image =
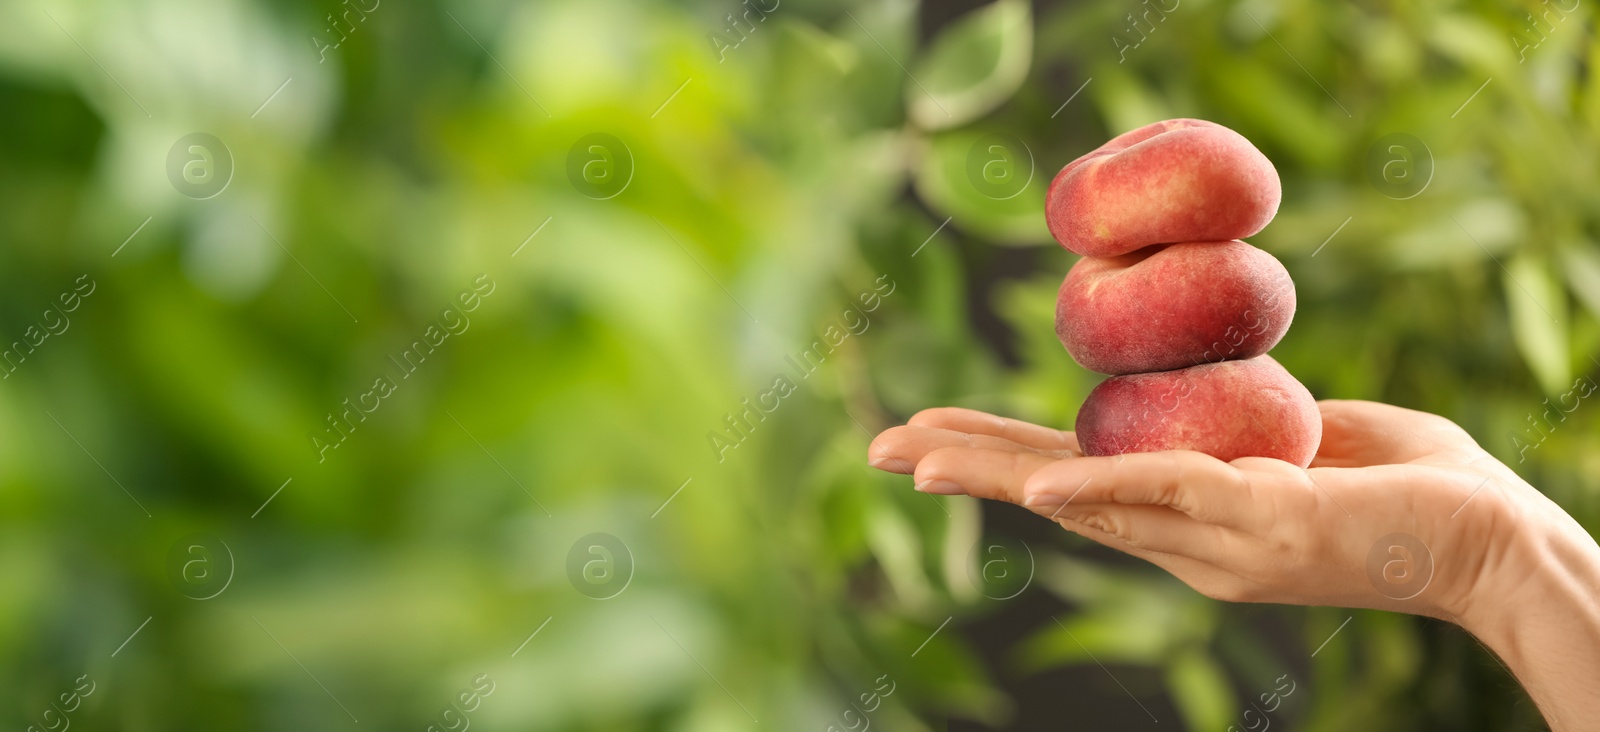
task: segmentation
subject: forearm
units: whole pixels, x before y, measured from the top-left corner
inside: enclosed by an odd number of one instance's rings
[[[1483,596],[1461,624],[1501,657],[1529,693],[1554,732],[1593,730],[1600,717],[1600,546],[1569,519],[1552,537],[1529,525],[1519,529],[1531,533],[1516,557],[1507,563],[1508,578]]]

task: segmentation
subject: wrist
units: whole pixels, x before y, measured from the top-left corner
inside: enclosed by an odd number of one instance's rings
[[[1454,613],[1456,622],[1514,665],[1536,650],[1546,650],[1550,641],[1562,634],[1573,634],[1600,641],[1600,546],[1571,517],[1539,495],[1542,511],[1530,511],[1503,525],[1511,535],[1505,542],[1487,542],[1501,556],[1486,560],[1478,581]]]
[[[1594,683],[1600,676],[1600,547],[1577,523],[1550,504],[1557,514],[1546,514],[1544,521],[1526,521],[1526,538],[1514,544],[1519,548],[1509,551],[1501,581],[1478,589],[1458,622],[1494,652],[1525,688],[1554,732],[1572,732],[1593,727],[1588,723],[1600,708],[1600,690]]]

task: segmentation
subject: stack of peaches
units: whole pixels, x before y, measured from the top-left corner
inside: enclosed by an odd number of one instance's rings
[[[1046,208],[1049,229],[1062,246],[1083,257],[1072,267],[1058,294],[1056,329],[1062,344],[1081,366],[1111,376],[1092,391],[1076,418],[1077,436],[1085,455],[1101,455],[1168,450],[1196,450],[1227,461],[1246,456],[1271,457],[1306,467],[1321,441],[1321,416],[1309,391],[1267,354],[1287,332],[1296,308],[1294,285],[1285,267],[1272,255],[1240,240],[1260,232],[1276,214],[1281,197],[1280,180],[1271,162],[1244,137],[1225,127],[1201,120],[1179,119],[1156,123],[1122,134],[1064,167],[1049,187]]]

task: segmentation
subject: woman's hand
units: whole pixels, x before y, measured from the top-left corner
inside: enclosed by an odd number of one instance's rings
[[[1092,540],[1152,562],[1209,597],[1224,600],[1387,609],[1448,619],[1479,635],[1510,662],[1550,719],[1600,713],[1600,547],[1571,517],[1478,446],[1465,431],[1442,417],[1377,403],[1354,401],[1322,401],[1323,440],[1309,470],[1268,458],[1240,458],[1229,463],[1189,450],[1085,458],[1073,434],[954,407],[927,410],[876,437],[869,449],[869,464],[886,471],[915,474],[916,489],[938,494],[962,494],[1016,503]],[[1521,658],[1540,648],[1555,652],[1564,675],[1543,679],[1552,656]],[[1543,614],[1549,624],[1529,630],[1526,622]]]
[[[1073,434],[961,409],[930,409],[877,437],[871,448],[872,465],[899,473],[913,465],[918,489],[934,493],[960,493],[1019,504],[1093,540],[1155,563],[1207,596],[1224,600],[1394,609],[1444,618],[1461,615],[1496,557],[1505,555],[1522,502],[1507,494],[1533,491],[1483,451],[1461,428],[1440,417],[1375,403],[1325,400],[1323,443],[1309,471],[1274,459],[1245,458],[1226,463],[1198,452],[1137,453],[1111,457],[1082,457]],[[1393,550],[1379,540],[1402,533],[1420,541],[1395,541]],[[1368,576],[1369,558],[1378,563],[1378,585]]]

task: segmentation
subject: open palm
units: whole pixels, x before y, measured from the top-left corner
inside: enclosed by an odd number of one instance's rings
[[[1085,457],[1074,434],[965,409],[932,408],[879,435],[868,450],[871,465],[887,471],[914,474],[918,490],[1001,500],[1020,505],[1090,539],[1154,563],[1210,598],[1238,601],[1379,608],[1452,619],[1468,610],[1476,588],[1514,533],[1506,527],[1529,512],[1559,514],[1542,517],[1582,531],[1566,514],[1483,450],[1465,431],[1442,417],[1378,403],[1330,400],[1320,402],[1324,439],[1309,469],[1268,458],[1242,458],[1227,463],[1198,452],[1180,451]]]

